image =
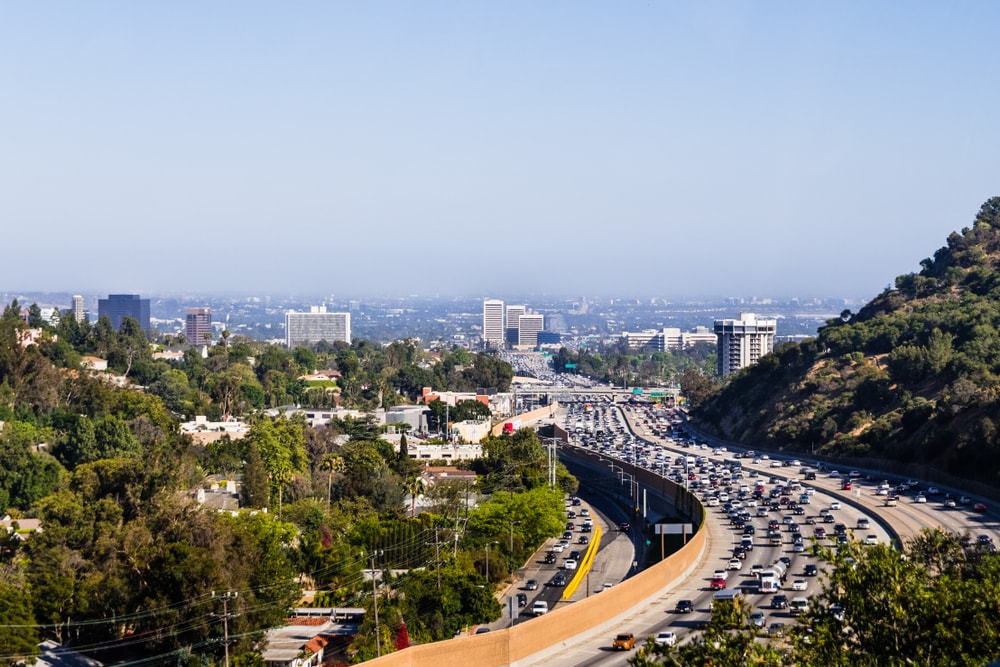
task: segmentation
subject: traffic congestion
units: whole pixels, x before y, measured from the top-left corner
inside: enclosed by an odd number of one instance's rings
[[[961,535],[970,548],[995,550],[996,523],[989,518],[985,501],[909,479],[884,478],[870,472],[833,470],[824,464],[750,450],[714,446],[688,432],[682,417],[676,410],[651,403],[618,403],[597,394],[566,403],[561,412],[561,425],[570,435],[570,446],[598,454],[623,483],[637,467],[668,478],[696,493],[707,511],[707,520],[725,530],[696,574],[674,584],[661,617],[619,629],[636,635],[640,645],[647,638],[659,643],[681,643],[710,619],[713,603],[741,598],[751,605],[749,621],[764,641],[784,641],[797,625],[796,619],[820,590],[828,561],[821,556],[826,548],[832,553],[852,540],[865,545],[897,542],[927,526],[939,525]],[[835,604],[827,610],[835,615],[844,613]]]

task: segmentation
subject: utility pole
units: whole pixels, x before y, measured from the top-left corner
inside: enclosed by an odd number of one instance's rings
[[[440,558],[440,550],[439,531],[436,527],[434,531],[435,538],[434,542],[435,552],[435,557],[437,576],[437,590],[441,591]]]
[[[379,550],[380,551],[374,551],[370,554],[372,579],[373,585],[373,605],[375,626],[377,657],[381,657],[380,630],[377,601],[377,591],[375,573],[375,562],[376,556],[381,555],[383,551]]]
[[[228,623],[229,619],[238,617],[240,614],[236,613],[230,614],[228,611],[228,601],[238,597],[238,592],[235,591],[222,593],[217,595],[213,590],[211,594],[213,598],[217,597],[221,599],[223,603],[223,614],[213,614],[211,615],[222,619],[224,627],[224,653],[225,659],[224,666],[229,667],[229,646]]]

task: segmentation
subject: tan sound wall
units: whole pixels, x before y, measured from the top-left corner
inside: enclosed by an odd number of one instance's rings
[[[607,590],[573,603],[564,603],[548,614],[508,629],[410,647],[366,663],[377,667],[499,667],[511,665],[578,635],[586,633],[647,600],[669,584],[683,576],[690,567],[700,560],[705,548],[707,530],[698,531],[684,547],[661,562]]]

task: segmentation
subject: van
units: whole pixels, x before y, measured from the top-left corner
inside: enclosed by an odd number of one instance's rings
[[[532,614],[535,616],[545,615],[548,611],[548,602],[540,600],[539,601],[535,601],[532,607]]]
[[[794,597],[789,604],[789,613],[794,616],[799,615],[808,609],[808,597]]]

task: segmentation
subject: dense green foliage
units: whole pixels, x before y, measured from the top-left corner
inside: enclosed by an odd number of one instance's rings
[[[372,606],[371,582],[361,575],[372,563],[385,574],[379,594],[389,619],[407,623],[416,642],[447,638],[463,625],[494,620],[501,612],[488,584],[497,584],[546,538],[561,529],[562,491],[546,487],[544,451],[532,431],[509,436],[535,455],[516,462],[520,485],[504,485],[508,492],[484,496],[477,485],[438,484],[424,489],[415,463],[379,437],[379,428],[369,420],[346,418],[312,430],[301,419],[267,415],[262,409],[295,401],[369,408],[415,399],[426,385],[443,390],[506,389],[512,368],[494,356],[454,349],[432,357],[407,340],[383,347],[366,341],[290,351],[227,335],[204,356],[190,348],[179,362],[158,359],[134,321],[126,319],[119,332],[104,318],[93,325],[65,316],[55,328],[42,321],[35,306],[28,317],[39,330],[32,345],[19,303],[4,309],[0,334],[0,512],[10,512],[16,522],[39,518],[43,530],[0,537],[0,664],[30,656],[41,638],[83,648],[105,662],[145,658],[153,663],[198,664],[221,657],[221,601],[211,593],[239,592],[229,603],[231,654],[237,664],[259,664],[264,630],[280,624],[308,587],[317,590],[316,604]],[[196,446],[179,432],[181,416],[240,416],[251,424],[247,437]],[[218,513],[196,503],[197,492],[220,480],[241,479],[239,512]],[[433,511],[411,518],[407,494],[430,498]],[[112,373],[93,373],[80,367],[82,357],[105,357]],[[356,641],[357,659],[372,654],[375,629]],[[482,416],[481,404],[461,404],[458,415]],[[335,381],[303,378],[316,369],[332,370]],[[113,375],[126,378],[124,389],[108,380]],[[575,483],[561,470],[562,489]],[[485,544],[494,544],[486,568]]]
[[[885,544],[868,546],[853,541],[838,551],[823,550],[824,566],[823,591],[811,599],[809,609],[786,629],[784,638],[763,643],[757,640],[748,619],[750,608],[745,604],[716,609],[709,627],[697,638],[676,648],[648,644],[643,654],[631,661],[632,665],[708,666],[756,664],[807,667],[893,667],[897,666],[960,667],[985,665],[1000,654],[1000,556],[977,546],[963,547],[959,536],[927,529],[907,543],[902,553]]]
[[[949,235],[948,244],[922,263],[921,272],[898,277],[895,289],[888,289],[856,314],[846,312],[826,324],[813,341],[782,347],[756,365],[730,379],[726,387],[693,414],[698,425],[723,437],[775,448],[837,456],[869,457],[927,464],[959,476],[1000,485],[1000,291],[1000,197],[984,203],[972,227]]]

